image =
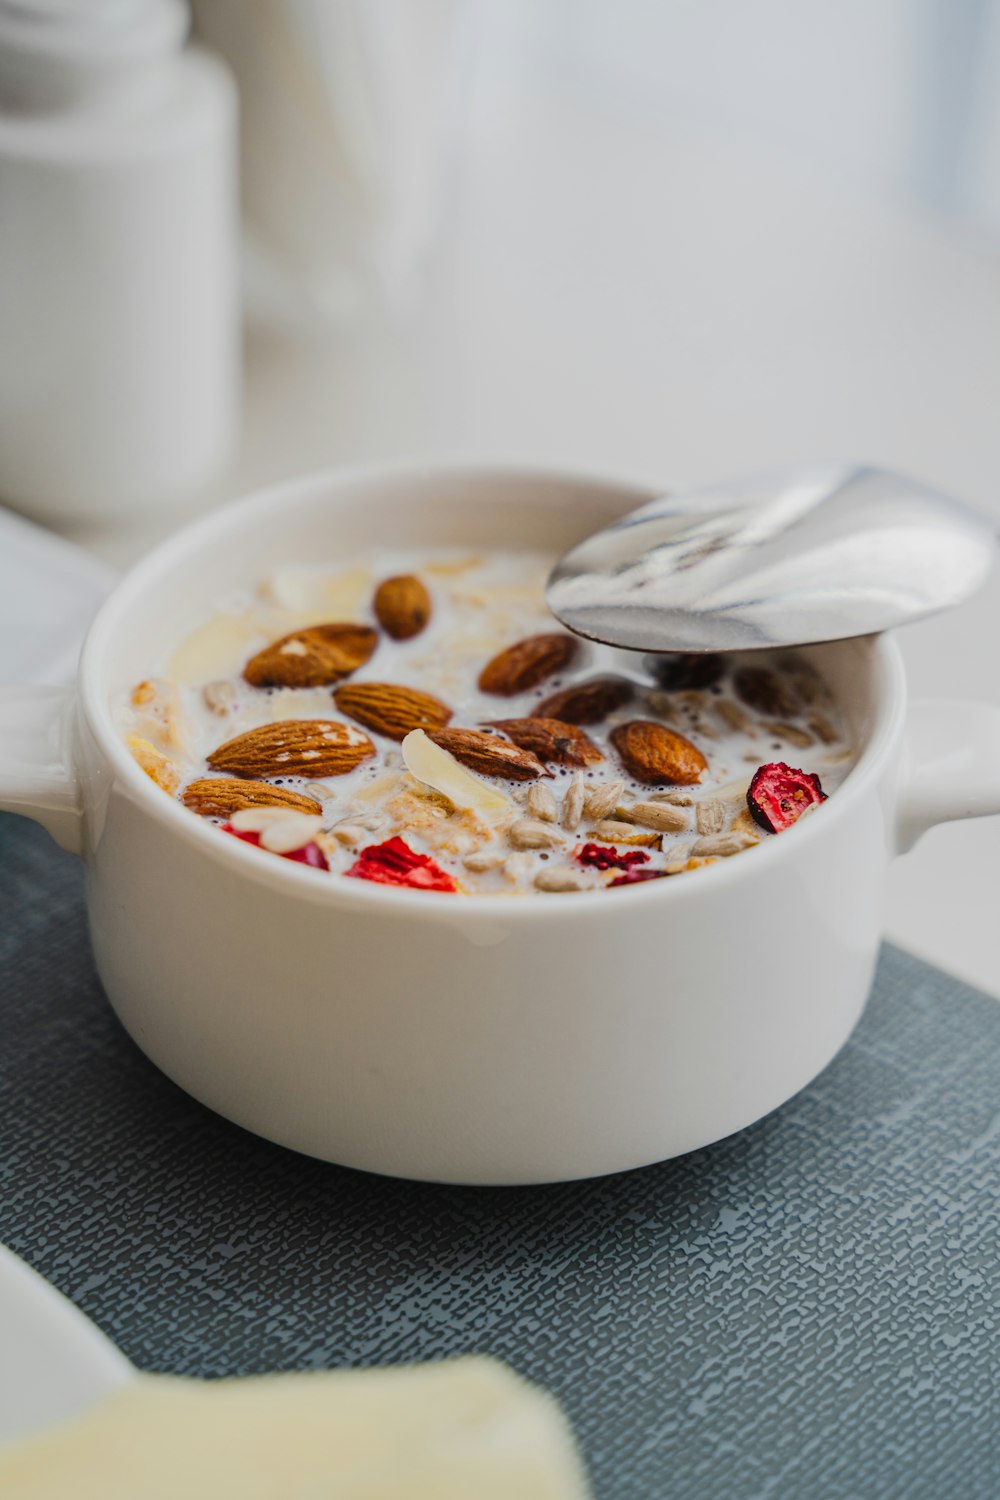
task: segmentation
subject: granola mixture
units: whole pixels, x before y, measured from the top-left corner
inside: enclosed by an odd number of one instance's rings
[[[228,835],[336,877],[449,893],[561,894],[669,877],[747,851],[818,808],[849,770],[853,755],[841,717],[821,677],[795,654],[633,658],[577,639],[558,628],[542,602],[550,559],[533,553],[392,552],[388,549],[344,567],[305,566],[280,568],[255,591],[229,599],[118,707],[120,728],[136,761],[160,788]]]

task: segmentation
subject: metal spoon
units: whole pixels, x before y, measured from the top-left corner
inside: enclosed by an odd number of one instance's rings
[[[557,618],[576,634],[628,650],[696,653],[792,646],[880,632],[955,605],[985,582],[996,552],[995,525],[962,504],[903,477],[876,468],[843,466],[751,479],[657,499],[574,547],[561,558],[548,579],[546,601]]]

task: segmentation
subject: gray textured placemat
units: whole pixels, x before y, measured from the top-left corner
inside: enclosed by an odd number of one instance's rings
[[[884,954],[872,1002],[854,1039],[822,1078],[779,1112],[737,1137],[669,1164],[590,1183],[530,1189],[471,1190],[412,1185],[325,1166],[264,1143],[212,1116],[159,1075],[124,1036],[102,999],[87,952],[79,867],[30,824],[0,817],[0,1237],[69,1295],[143,1368],[199,1375],[418,1359],[474,1350],[493,1352],[554,1391],[566,1406],[591,1464],[600,1500],[896,1497],[959,1500],[1000,1494],[997,1271],[1000,1146],[1000,1006],[895,950]]]

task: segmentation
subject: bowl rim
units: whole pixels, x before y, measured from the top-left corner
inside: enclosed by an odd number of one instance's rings
[[[131,799],[158,822],[234,874],[322,906],[462,924],[485,918],[513,923],[544,919],[545,913],[578,911],[585,921],[599,903],[607,911],[608,890],[534,894],[525,899],[507,894],[466,892],[458,902],[444,901],[441,893],[388,887],[362,880],[334,879],[288,859],[265,859],[244,841],[219,837],[217,827],[204,822],[154,784],[129,753],[114,720],[101,680],[105,650],[120,620],[136,605],[147,585],[179,567],[192,552],[213,547],[239,522],[251,521],[292,500],[302,500],[322,491],[440,479],[478,484],[491,480],[526,486],[548,483],[595,491],[633,492],[638,507],[660,492],[655,486],[613,476],[538,464],[437,460],[430,462],[405,461],[329,468],[265,486],[179,528],[133,564],[106,600],[91,625],[82,650],[78,675],[78,706],[88,730]],[[622,899],[634,910],[636,903],[709,899],[712,889],[761,871],[761,863],[789,858],[841,822],[878,775],[903,729],[907,697],[905,671],[899,647],[887,634],[865,638],[871,654],[876,714],[864,749],[824,809],[823,819],[811,818],[743,853],[754,857],[721,859],[681,878],[632,885]]]

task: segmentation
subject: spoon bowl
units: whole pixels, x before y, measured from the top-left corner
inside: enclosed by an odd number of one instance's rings
[[[903,477],[872,467],[836,466],[755,478],[663,497],[635,511],[569,550],[549,576],[545,599],[553,613],[567,628],[584,637],[632,651],[711,652],[797,646],[879,633],[955,605],[984,583],[994,559],[996,540],[993,524],[963,504]]]

